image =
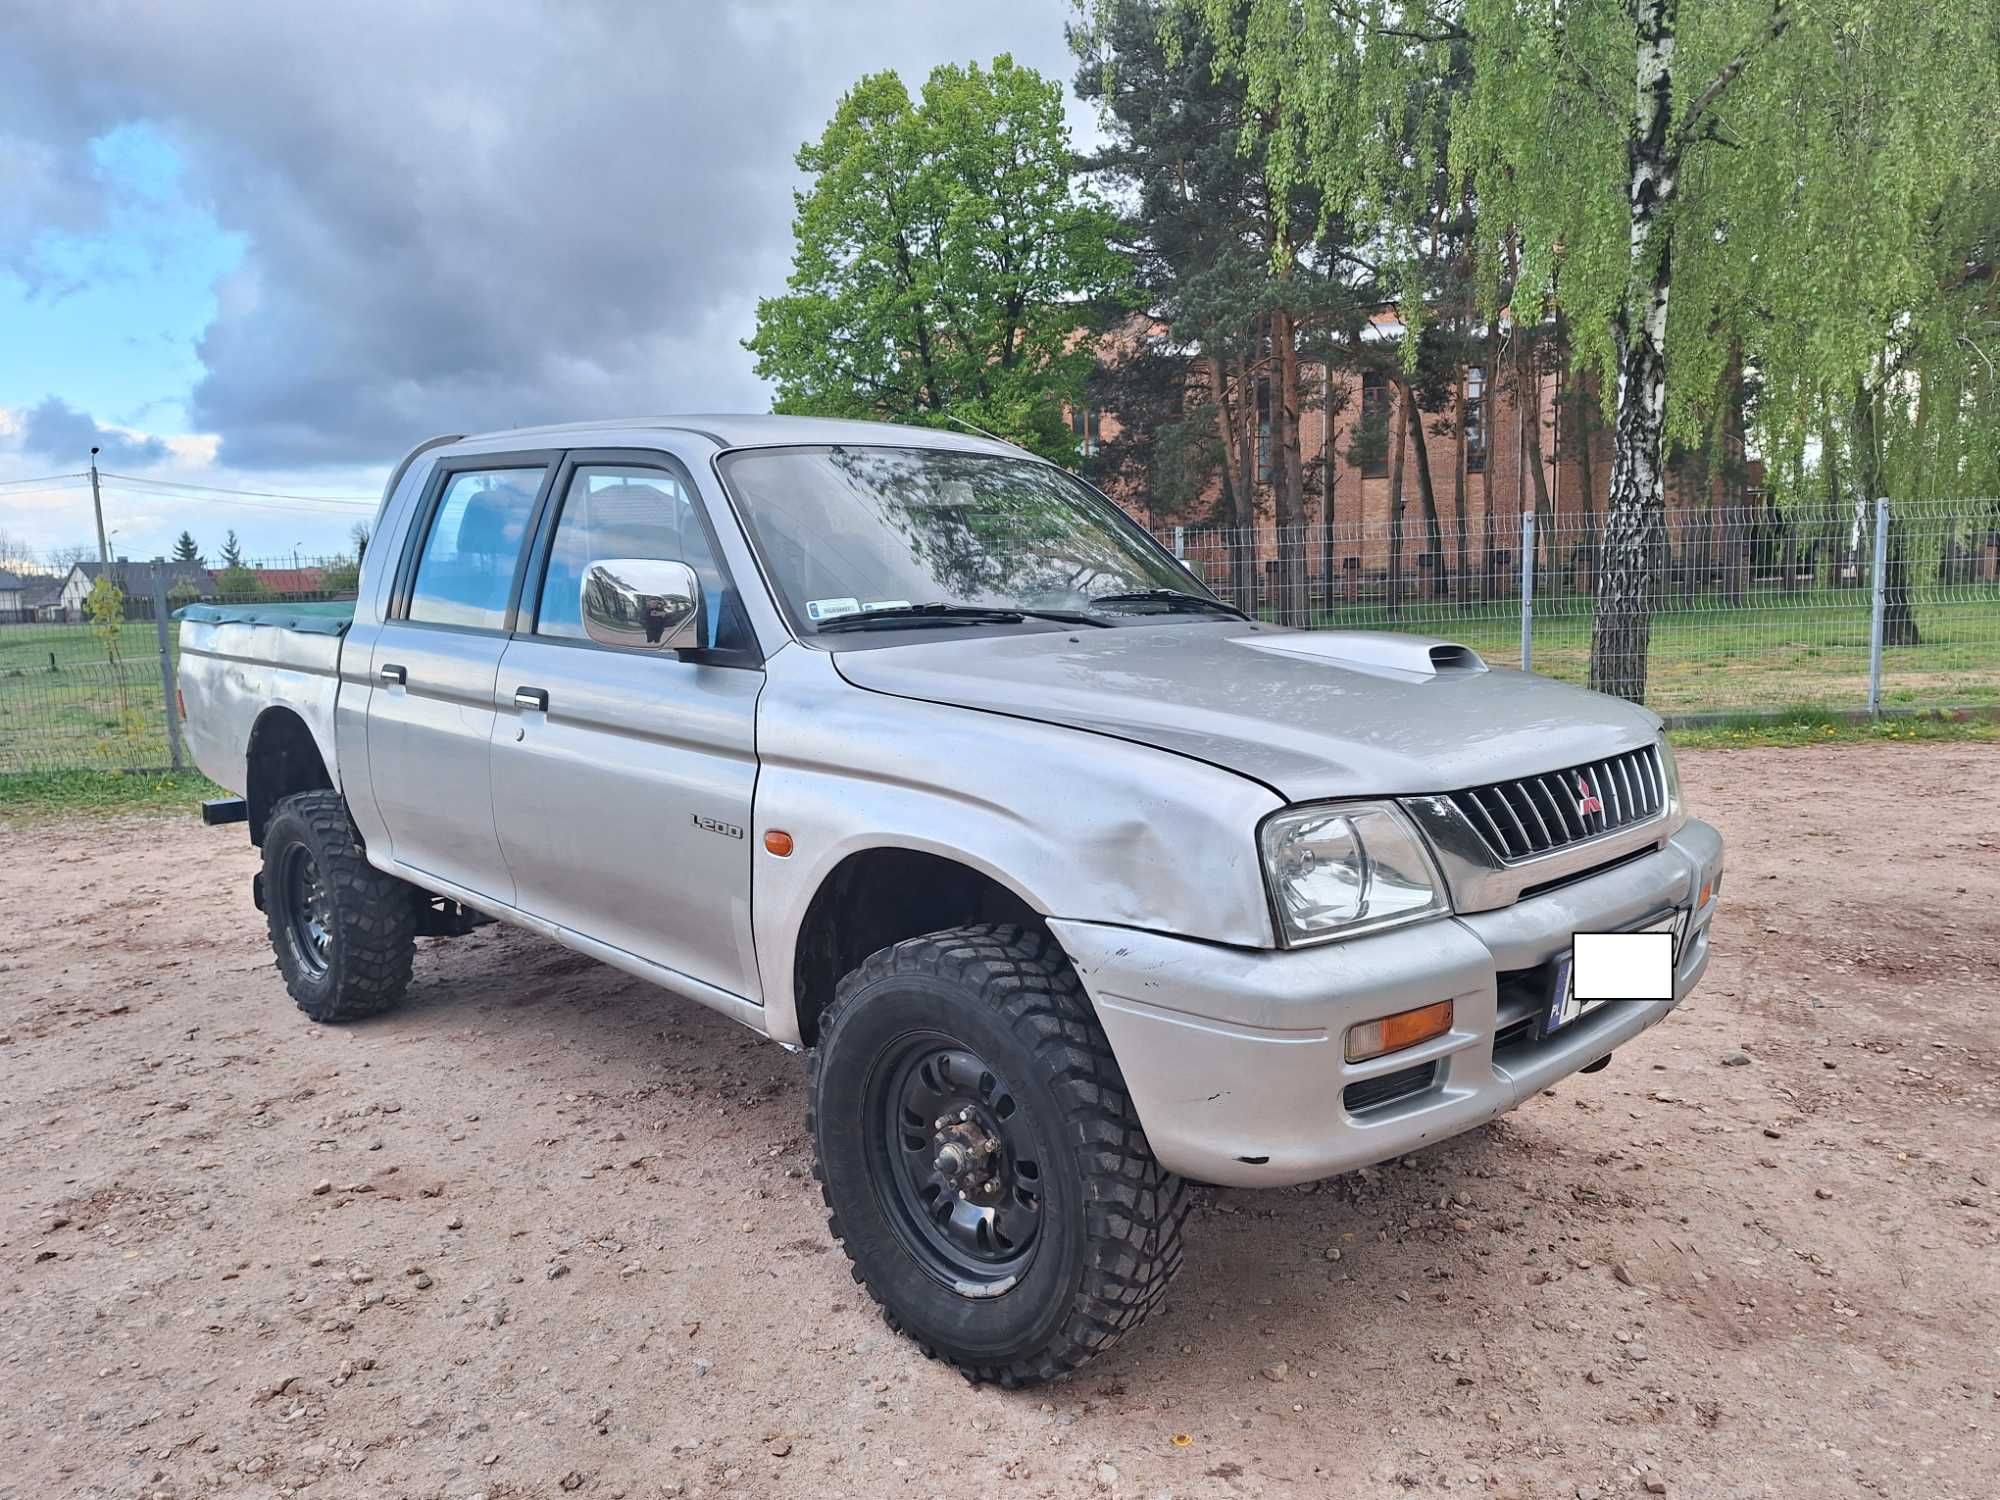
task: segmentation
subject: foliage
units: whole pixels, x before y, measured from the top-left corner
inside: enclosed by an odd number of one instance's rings
[[[1070,183],[1071,150],[1059,88],[1003,54],[989,68],[940,66],[914,102],[894,71],[865,76],[842,100],[825,133],[796,156],[813,185],[796,196],[794,261],[786,295],[760,299],[751,350],[759,374],[776,382],[778,411],[952,425],[954,418],[1067,462],[1078,454],[1064,409],[1080,405],[1095,355],[1080,331],[1127,298],[1125,264],[1107,242],[1113,221],[1093,196]]]
[[[1965,325],[1973,317],[1990,343],[1995,224],[2000,22],[1989,0],[1714,0],[1699,6],[1651,0],[1179,0],[1201,16],[1254,111],[1273,113],[1272,175],[1304,174],[1334,203],[1376,225],[1389,278],[1415,293],[1426,241],[1417,188],[1442,171],[1472,187],[1479,211],[1478,262],[1488,310],[1509,309],[1517,326],[1559,307],[1600,390],[1617,393],[1612,491],[1599,570],[1602,661],[1632,664],[1592,678],[1621,692],[1643,692],[1648,593],[1668,441],[1701,448],[1743,365],[1758,373],[1760,425],[1793,471],[1843,411],[1851,469],[1892,467],[1896,423],[1912,462],[1938,471],[1934,445],[1953,442],[1953,482],[1992,452],[1993,356]],[[1464,69],[1463,91],[1423,89]],[[1433,147],[1438,123],[1449,126],[1442,160]]]
[[[244,560],[239,542],[233,529],[229,529],[220,555],[225,569],[234,570],[244,568]]]
[[[360,559],[337,558],[330,561],[324,569],[320,585],[321,591],[335,594],[352,592],[358,589],[360,570]]]
[[[168,592],[167,599],[170,606],[176,610],[201,599],[199,587],[188,577],[179,578]]]
[[[125,619],[125,593],[108,571],[99,575],[86,598],[85,609],[94,633],[103,645],[107,662],[117,663]]]
[[[228,566],[218,575],[216,585],[217,594],[227,602],[259,602],[273,597],[271,591],[255,571],[239,561]],[[224,556],[226,560],[229,554],[225,547]]]
[[[178,537],[171,555],[175,562],[198,563],[202,560],[198,544],[190,532],[184,529]]]

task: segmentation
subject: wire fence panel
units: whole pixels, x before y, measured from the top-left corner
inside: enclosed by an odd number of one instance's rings
[[[1447,518],[1278,529],[1161,528],[1156,534],[1222,597],[1262,619],[1306,629],[1388,629],[1450,638],[1506,666],[1521,662],[1525,627],[1535,672],[1588,685],[1602,537],[1598,517],[1571,513],[1527,527],[1507,516],[1460,530]],[[1800,707],[1844,711],[1869,707],[1875,517],[1872,508],[1788,525],[1766,506],[1673,511],[1646,541],[1652,583],[1643,596],[1643,628],[1609,638],[1602,665],[1613,677],[1635,676],[1643,638],[1645,702],[1667,716],[1774,713]],[[1882,704],[1891,709],[2000,706],[2000,501],[1892,504],[1884,582],[1885,621]]]
[[[1985,708],[2000,706],[2000,499],[1971,503],[1940,501],[1898,502],[1891,505],[1885,552],[1882,705],[1890,709],[1931,706]]]
[[[1892,503],[1877,572],[1875,508],[1831,506],[1813,519],[1785,522],[1768,505],[1672,511],[1649,540],[1652,584],[1645,597],[1645,702],[1668,716],[1777,713],[1800,706],[1844,712],[1871,707],[1871,629],[1879,590],[1881,610],[1879,705],[1889,711],[1951,707],[2000,710],[2000,499]],[[1157,534],[1224,598],[1262,619],[1308,629],[1397,630],[1458,640],[1499,666],[1520,663],[1526,627],[1534,671],[1579,684],[1589,683],[1601,537],[1597,516],[1566,513],[1525,529],[1518,518],[1432,523],[1414,508],[1402,521],[1285,528],[1161,528]],[[93,609],[88,595],[105,571],[96,564],[10,556],[0,575],[0,774],[82,768],[153,770],[173,763],[155,614],[196,602],[302,606],[336,612],[356,594],[358,557],[112,564],[118,599]],[[1637,666],[1637,636],[1605,661],[1614,673]],[[173,667],[179,629],[167,622],[167,667]]]
[[[165,614],[167,683],[177,663],[178,626],[170,616],[190,603],[296,606],[336,612],[355,597],[360,561],[354,557],[247,559],[215,565],[195,561],[115,561],[107,570],[91,558],[80,562],[28,556],[9,558],[0,574],[0,775],[73,769],[158,770],[173,765],[175,747],[169,731],[169,694],[162,677],[160,615]],[[91,595],[108,573],[116,593]]]
[[[51,639],[45,630],[31,648],[13,639],[29,627],[0,627],[0,774],[77,769],[138,770],[163,769],[171,764],[158,656],[147,624],[146,650],[108,659],[76,649],[84,643]],[[70,635],[90,635],[80,627],[59,627]]]

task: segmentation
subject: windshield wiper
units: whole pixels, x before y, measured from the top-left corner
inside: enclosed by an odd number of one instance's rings
[[[964,605],[940,602],[902,605],[837,616],[818,623],[818,633],[870,628],[900,628],[938,624],[1018,624],[1028,618],[1044,619],[1068,625],[1110,626],[1111,622],[1081,613],[1009,607]]]
[[[1191,609],[1224,613],[1248,621],[1250,616],[1240,609],[1214,599],[1165,588],[1157,588],[1093,596],[1090,602],[1094,605],[1129,603],[1157,603],[1172,609]]]

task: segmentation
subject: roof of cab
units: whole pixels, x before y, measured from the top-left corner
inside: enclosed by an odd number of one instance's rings
[[[1024,451],[1011,444],[956,430],[865,421],[768,414],[688,414],[567,423],[465,435],[453,443],[479,443],[497,440],[535,439],[559,446],[575,446],[578,439],[602,443],[608,434],[667,430],[692,433],[708,438],[718,449],[831,444],[920,447],[1019,455]]]

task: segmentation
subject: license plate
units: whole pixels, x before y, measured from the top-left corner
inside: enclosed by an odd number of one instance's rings
[[[1607,1000],[1580,1001],[1574,994],[1572,953],[1566,952],[1556,959],[1549,1000],[1542,1019],[1541,1035],[1545,1038],[1557,1033],[1584,1015],[1612,1002]],[[1673,961],[1677,966],[1680,928],[1684,913],[1676,912],[1631,930],[1635,932],[1669,932],[1674,934]]]

